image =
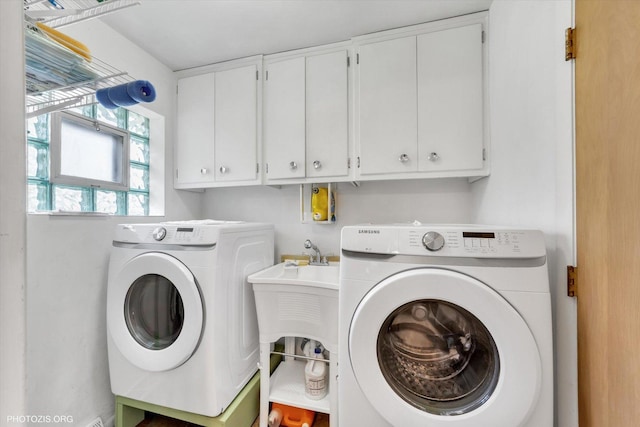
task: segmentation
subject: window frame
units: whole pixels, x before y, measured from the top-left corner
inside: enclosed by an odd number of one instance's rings
[[[66,186],[81,187],[118,191],[129,191],[130,179],[129,173],[130,165],[130,132],[125,129],[118,128],[91,118],[67,111],[58,111],[50,114],[50,139],[49,143],[50,167],[49,183]],[[66,175],[62,173],[63,128],[63,121],[68,121],[93,131],[113,135],[120,139],[121,156],[118,167],[122,173],[120,182],[102,180],[72,175]]]
[[[132,169],[128,169],[130,176],[129,188],[122,190],[62,184],[51,182],[51,126],[52,112],[27,118],[27,148],[30,152],[27,157],[28,163],[26,185],[28,208],[28,214],[62,215],[68,216],[100,215],[130,217],[138,217],[163,216],[165,211],[165,169],[165,120],[164,116],[139,105],[115,110],[105,110],[96,104],[90,104],[67,110],[86,118],[89,122],[116,127],[130,133],[129,150],[137,140],[146,152],[142,158],[130,151],[129,168],[144,170],[144,187],[132,186],[137,181],[132,174]],[[66,189],[90,193],[86,196],[81,198],[79,208],[68,209],[58,203],[56,197],[56,191]],[[107,202],[110,206],[100,203],[100,196],[102,192],[115,194],[115,199]],[[113,111],[115,115],[108,117],[103,113]],[[139,117],[132,120],[132,114]]]

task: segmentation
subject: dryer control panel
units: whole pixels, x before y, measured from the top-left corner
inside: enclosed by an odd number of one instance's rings
[[[165,223],[158,224],[124,224],[118,225],[114,241],[122,243],[147,244],[176,245],[188,246],[199,245],[211,245],[216,243],[219,238],[221,228],[217,227],[192,225],[181,225]]]
[[[366,225],[345,227],[342,232],[342,249],[357,252],[388,254],[420,255],[452,257],[497,258],[535,258],[545,256],[546,250],[542,233],[536,230],[519,230],[471,225],[467,226],[417,225],[373,225]]]

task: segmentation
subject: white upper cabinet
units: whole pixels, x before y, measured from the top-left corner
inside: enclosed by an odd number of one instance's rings
[[[215,168],[215,178],[217,182],[226,181],[236,182],[241,181],[254,181],[258,177],[257,142],[258,127],[257,118],[257,68],[254,64],[244,67],[217,72],[215,77],[215,134],[214,138]]]
[[[357,54],[355,98],[355,128],[357,163],[356,179],[394,179],[440,177],[477,177],[487,175],[489,170],[486,154],[488,144],[486,106],[486,47],[484,41],[488,15],[484,12],[361,37],[354,39]]]
[[[266,171],[268,180],[292,178],[300,178],[305,176],[305,57],[300,57],[270,64],[266,68],[264,117],[264,135]]]
[[[482,27],[480,23],[421,35],[417,37],[418,78],[418,167],[420,171],[428,172],[433,171],[478,170],[483,168],[483,80]]]
[[[358,51],[358,79],[359,99],[358,124],[360,147],[360,173],[364,175],[369,174],[412,172],[417,171],[417,167],[416,64],[416,37],[407,37],[363,45]]]
[[[259,56],[178,72],[178,96],[175,188],[183,188],[252,185],[453,177],[478,178],[489,174],[487,42],[488,12],[482,12],[356,37],[350,41],[264,56]]]
[[[254,185],[262,183],[259,171],[260,157],[260,113],[261,91],[260,76],[262,68],[261,56],[188,71],[187,73],[205,73],[193,75],[183,75],[178,81],[178,97],[175,188],[197,188],[227,186]]]
[[[266,75],[264,97],[264,143],[266,182],[273,183],[344,181],[349,178],[349,131],[348,50],[340,45],[316,49],[307,49],[265,58]]]
[[[214,99],[215,75],[211,73],[178,80],[177,131],[178,136],[175,149],[176,161],[176,173],[175,177],[176,187],[185,188],[203,186],[214,182],[214,118],[215,106]]]
[[[345,49],[340,51],[310,56],[306,57],[306,175],[310,178],[345,177],[349,174],[348,164],[349,149],[348,102],[348,70],[347,65],[348,53]]]

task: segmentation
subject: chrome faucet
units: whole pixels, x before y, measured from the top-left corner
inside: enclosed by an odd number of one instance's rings
[[[304,247],[307,249],[311,249],[315,251],[315,256],[310,254],[309,265],[320,265],[325,266],[329,265],[328,261],[327,261],[326,257],[322,257],[320,251],[316,245],[312,243],[308,238],[304,243]]]

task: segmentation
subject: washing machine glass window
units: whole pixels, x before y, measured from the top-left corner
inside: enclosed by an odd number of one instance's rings
[[[500,374],[500,360],[495,342],[488,330],[477,317],[461,307],[448,302],[430,299],[422,299],[405,304],[393,311],[382,324],[377,341],[377,355],[382,374],[394,391],[406,402],[426,412],[441,415],[461,415],[476,409],[489,399],[495,389]]]
[[[184,306],[179,292],[172,282],[163,276],[155,274],[147,274],[134,281],[127,293],[124,307],[126,325],[133,338],[142,346],[151,350],[162,350],[173,344],[181,332],[184,322]]]

